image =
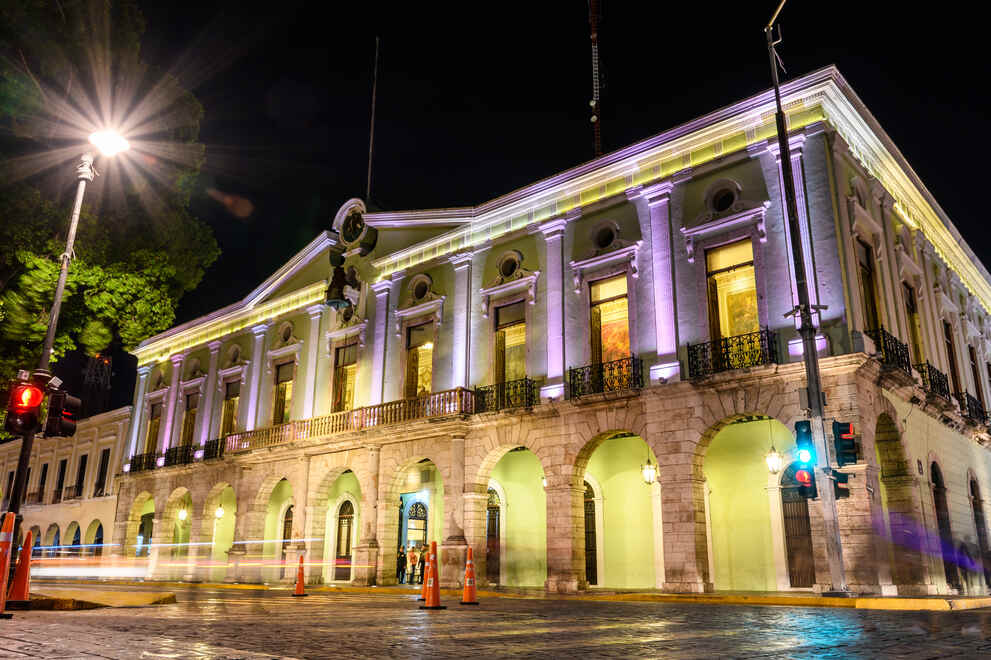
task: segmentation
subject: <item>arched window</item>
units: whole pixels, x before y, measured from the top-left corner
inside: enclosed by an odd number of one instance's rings
[[[958,571],[951,560],[954,552],[945,485],[939,466],[934,461],[931,465],[931,476],[934,502],[940,541],[940,548],[947,585],[952,588],[960,589],[960,583]]]
[[[498,584],[500,575],[500,514],[501,502],[498,494],[495,490],[490,488],[488,492],[486,527],[486,577],[491,584]]]
[[[794,478],[799,464],[793,463],[784,472],[781,482],[782,511],[784,522],[786,549],[790,583],[793,588],[804,588],[813,587],[815,580],[815,573],[808,502],[799,492],[799,482]]]
[[[350,580],[351,574],[352,545],[354,509],[352,503],[346,500],[341,505],[338,512],[338,523],[336,549],[335,580],[341,581]]]
[[[971,479],[970,484],[970,491],[973,515],[977,536],[980,553],[980,560],[982,565],[985,582],[988,587],[991,587],[991,550],[989,546],[987,528],[983,502],[980,496],[980,491],[976,479]]]
[[[407,536],[408,542],[417,545],[425,545],[427,541],[427,531],[428,513],[426,505],[420,502],[413,502],[409,507],[407,511]]]
[[[92,553],[95,556],[101,556],[103,552],[103,527],[101,522],[97,527],[94,535]]]
[[[586,480],[585,484],[584,503],[585,541],[585,559],[586,581],[590,584],[598,584],[597,573],[597,557],[596,550],[597,546],[596,533],[595,494],[590,484]]]

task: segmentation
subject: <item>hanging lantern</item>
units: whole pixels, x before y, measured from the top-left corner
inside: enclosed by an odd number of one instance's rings
[[[649,454],[646,463],[641,466],[641,474],[646,485],[651,485],[657,481],[657,466],[651,462]]]
[[[222,506],[218,506],[215,511],[215,516],[217,519],[221,519],[224,515],[224,510]]]
[[[188,518],[188,513],[186,509],[184,509],[186,508],[180,509],[178,513],[178,517],[180,521],[184,521]]]
[[[782,455],[778,453],[772,443],[770,451],[766,454],[765,459],[768,469],[771,474],[777,474],[781,471],[783,464],[783,459]]]

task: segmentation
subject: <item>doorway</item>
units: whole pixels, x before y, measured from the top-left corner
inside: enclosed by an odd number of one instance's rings
[[[785,539],[790,586],[794,588],[811,588],[815,581],[815,574],[808,500],[800,494],[798,481],[794,478],[798,465],[793,463],[783,474],[781,485],[782,512],[784,521]]]
[[[346,500],[341,504],[338,514],[338,532],[336,546],[336,556],[334,581],[349,581],[351,577],[352,551],[354,508],[351,502]]]
[[[490,584],[498,584],[500,573],[500,513],[501,503],[498,493],[491,487],[488,492],[486,535],[486,578]]]

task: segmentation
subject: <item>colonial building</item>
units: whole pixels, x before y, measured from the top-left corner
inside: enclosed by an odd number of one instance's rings
[[[987,530],[984,494],[991,492],[991,457],[987,450],[991,277],[878,123],[835,68],[825,68],[783,86],[801,232],[787,230],[771,92],[762,93],[476,207],[370,213],[359,198],[344,203],[328,228],[243,300],[147,340],[137,350],[139,372],[113,539],[124,555],[148,555],[147,576],[240,581],[286,581],[299,554],[305,553],[309,582],[396,583],[396,549],[436,540],[445,584],[460,582],[467,546],[473,547],[482,583],[570,592],[588,587],[661,589],[672,591],[820,589],[830,583],[821,502],[799,497],[793,465],[794,422],[804,418],[802,348],[790,310],[798,303],[790,243],[801,242],[810,282],[828,419],[854,422],[861,454],[838,512],[846,580],[854,591],[889,594],[986,592]],[[772,448],[785,457],[784,470],[771,474],[764,459]]]
[[[128,406],[80,420],[74,437],[34,438],[28,470],[26,492],[21,511],[23,518],[21,533],[32,530],[35,555],[53,561],[42,561],[34,570],[35,576],[60,576],[105,575],[104,571],[92,561],[74,561],[80,559],[111,555],[106,546],[110,543],[117,506],[115,492],[116,474],[126,455],[127,432],[132,409]],[[0,511],[5,511],[19,457],[21,443],[19,439],[0,446],[0,474],[6,475]]]

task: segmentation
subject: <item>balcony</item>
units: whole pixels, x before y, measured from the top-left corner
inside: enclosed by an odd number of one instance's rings
[[[643,374],[642,361],[634,356],[614,361],[568,369],[568,377],[569,399],[576,399],[586,395],[593,394],[641,389],[643,385]]]
[[[93,495],[94,498],[106,496],[110,494],[106,489],[106,484],[99,483],[95,485]]]
[[[192,463],[194,459],[194,454],[196,447],[193,445],[182,445],[167,449],[164,455],[164,466],[186,465]]]
[[[132,473],[155,469],[157,466],[157,462],[159,455],[157,451],[133,456],[130,462],[130,473]]]
[[[873,340],[877,349],[880,353],[882,366],[899,370],[911,377],[912,373],[911,361],[908,346],[886,331],[883,326],[876,330],[869,330],[865,333]]]
[[[961,413],[963,415],[975,425],[980,425],[987,424],[987,414],[982,404],[972,395],[968,392],[958,392],[956,397],[960,405]]]
[[[203,460],[210,460],[222,458],[224,453],[225,442],[224,439],[215,439],[205,442],[204,449]]]
[[[939,397],[947,402],[951,402],[951,394],[947,376],[928,362],[915,365],[915,369],[920,373],[922,380],[923,387],[927,394]]]
[[[325,437],[334,434],[425,419],[472,414],[474,397],[471,390],[457,388],[413,398],[404,399],[304,420],[293,421],[286,424],[226,436],[225,453],[239,453],[311,438]]]
[[[485,386],[476,387],[474,393],[474,412],[479,413],[496,411],[501,409],[524,408],[532,408],[538,401],[536,383],[527,377],[517,380]]]
[[[760,331],[737,336],[721,338],[715,341],[687,346],[688,358],[688,370],[690,379],[697,380],[719,372],[778,363],[777,339],[775,331],[766,329]]]
[[[72,486],[66,487],[64,493],[63,501],[67,501],[71,500],[80,499],[82,495],[83,486],[78,484]]]

